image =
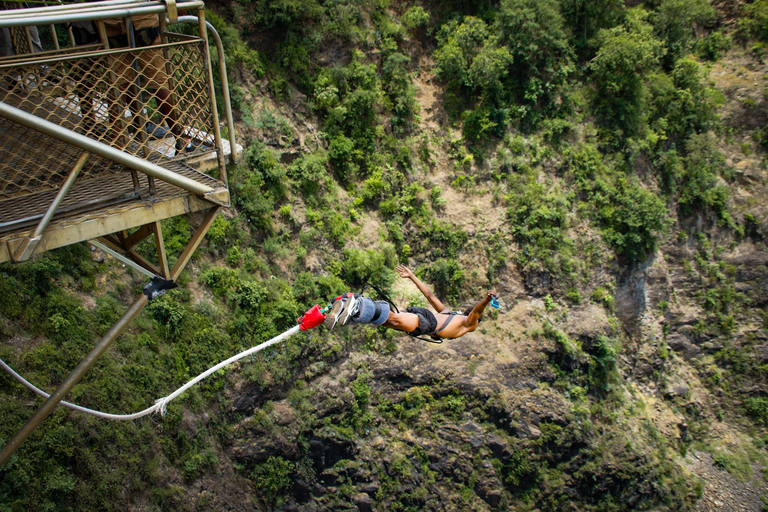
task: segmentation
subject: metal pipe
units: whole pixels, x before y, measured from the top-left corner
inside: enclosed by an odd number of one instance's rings
[[[59,404],[83,376],[97,361],[134,318],[138,315],[148,302],[147,297],[142,294],[112,327],[66,379],[50,396],[37,411],[3,448],[0,452],[0,468],[15,451]]]
[[[58,209],[65,196],[75,181],[80,172],[84,166],[90,155],[88,152],[83,152],[63,184],[57,195],[49,207],[44,216],[33,233],[31,238],[34,238],[41,235]]]
[[[60,47],[56,31],[55,26],[54,24],[50,24],[50,26],[49,26],[52,36],[54,47],[56,51],[60,51]]]
[[[65,196],[75,181],[82,168],[89,157],[89,153],[84,151],[62,185],[48,209],[34,231],[30,235],[23,239],[12,255],[12,259],[16,262],[25,261],[31,257],[42,239],[42,235],[54,215],[58,209]]]
[[[0,28],[5,28],[64,23],[68,23],[76,21],[92,21],[146,14],[166,13],[165,3],[154,3],[144,3],[140,6],[116,8],[112,7],[78,9],[73,12],[69,11],[54,12],[49,14],[35,14],[27,13],[25,8],[21,13],[0,16]],[[176,5],[179,10],[195,9],[204,6],[202,1],[197,0]]]
[[[223,98],[225,105],[225,114],[229,139],[231,147],[231,153],[230,158],[232,164],[237,164],[236,138],[229,90],[224,49],[220,36],[213,25],[206,20],[206,26],[209,33],[212,34],[216,45],[219,59],[219,70],[222,82]],[[197,16],[179,16],[178,22],[198,23]],[[226,175],[222,181],[227,184]]]
[[[135,270],[151,278],[153,278],[157,275],[148,270],[104,244],[94,239],[89,240],[89,242],[96,247],[114,257],[123,263],[129,266]]]
[[[0,15],[1,19],[22,17],[32,15],[39,15],[48,16],[65,13],[73,11],[102,12],[108,10],[131,9],[142,7],[146,7],[165,6],[164,0],[109,0],[108,1],[81,3],[73,3],[52,5],[40,7],[27,7],[19,9],[5,10]],[[182,1],[182,4],[193,4],[198,0],[189,0],[186,2]]]
[[[109,6],[113,7],[128,4],[151,3],[149,2],[142,2],[135,0],[105,0],[107,1],[94,2],[90,2],[86,5],[81,3],[64,4],[48,5],[40,7],[32,7],[20,9],[14,9],[14,11],[22,11],[29,13],[54,12],[74,10],[101,8]],[[19,16],[19,12],[12,12],[4,11],[2,17],[13,15]]]
[[[224,159],[223,144],[221,138],[221,132],[219,124],[212,70],[211,61],[205,16],[205,11],[201,7],[198,11],[198,28],[200,35],[205,42],[205,47],[204,64],[207,78],[208,92],[210,99],[212,120],[215,144],[217,148],[217,159],[219,171],[219,176],[225,184],[227,182],[226,175],[226,165]]]
[[[157,165],[70,130],[16,108],[0,101],[0,116],[1,116],[89,152],[149,175],[203,197],[214,191],[214,189],[178,174],[167,170]]]

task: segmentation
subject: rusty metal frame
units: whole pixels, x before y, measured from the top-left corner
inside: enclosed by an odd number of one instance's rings
[[[63,172],[59,159],[56,179],[45,181],[42,188],[36,184],[24,183],[5,196],[4,204],[23,213],[0,224],[0,261],[21,261],[45,250],[89,239],[142,273],[177,280],[211,227],[222,206],[229,206],[223,145],[217,116],[207,33],[212,30],[218,49],[223,83],[226,88],[226,72],[220,39],[205,18],[202,0],[110,0],[69,5],[65,4],[0,13],[0,27],[16,29],[34,25],[53,25],[81,21],[95,21],[102,44],[88,47],[68,48],[0,60],[0,70],[12,71],[5,75],[21,85],[20,93],[11,102],[8,95],[0,96],[0,121],[5,133],[36,134],[46,144],[66,146],[68,160]],[[209,148],[215,146],[220,172],[218,181],[185,165],[186,158],[168,161],[146,153],[146,149],[143,131],[130,142],[94,136],[94,129],[84,127],[92,109],[105,104],[113,123],[108,129],[120,131],[126,124],[121,89],[112,87],[120,68],[102,63],[90,68],[81,63],[84,59],[116,58],[137,59],[146,49],[109,49],[103,20],[145,14],[158,14],[164,30],[166,14],[172,23],[189,20],[178,14],[196,9],[200,38],[172,34],[174,41],[159,45],[166,55],[171,55],[182,85],[200,97],[208,93],[212,109],[202,127],[191,124],[182,126],[192,138],[204,135]],[[47,417],[146,306],[149,298],[141,294],[77,366],[0,451],[0,467]],[[203,210],[207,212],[171,269],[159,221],[178,215]],[[95,181],[110,181],[119,177],[129,184],[124,201],[100,193],[89,196],[79,196],[79,185],[92,167],[105,163],[111,173],[87,180],[88,188]],[[155,265],[136,251],[136,245],[150,236],[154,238],[159,263]],[[42,112],[52,104],[72,102],[79,110],[78,119],[71,123],[72,111]],[[233,163],[237,152],[227,90],[225,100]],[[93,75],[109,81],[86,91]],[[147,88],[145,77],[140,80],[133,60],[134,84]],[[36,207],[43,197],[51,203],[44,212]],[[39,96],[21,109],[20,104],[28,99],[29,91]],[[142,188],[139,174],[146,176],[148,189]],[[16,78],[16,70],[24,70],[29,75]],[[195,77],[184,80],[187,71],[196,73]],[[144,116],[144,111],[138,110],[132,119]],[[45,96],[42,85],[54,91]],[[68,202],[76,202],[78,207],[69,209]],[[78,217],[67,217],[76,209]],[[7,167],[21,173],[23,168]],[[203,65],[193,68],[192,61]],[[26,208],[30,200],[35,208]]]

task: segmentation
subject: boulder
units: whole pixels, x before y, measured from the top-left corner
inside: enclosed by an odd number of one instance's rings
[[[667,342],[670,349],[681,354],[684,359],[688,360],[697,357],[701,354],[701,348],[693,344],[686,336],[676,333],[668,335]]]

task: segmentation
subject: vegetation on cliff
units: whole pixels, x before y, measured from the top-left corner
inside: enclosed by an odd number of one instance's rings
[[[768,420],[768,265],[765,204],[768,107],[764,87],[768,2],[758,1],[731,12],[703,0],[615,1],[398,2],[386,0],[219,1],[206,6],[225,43],[240,137],[246,147],[242,165],[228,168],[234,207],[219,217],[177,289],[154,301],[72,393],[70,401],[113,412],[138,410],[220,360],[288,329],[305,309],[369,282],[387,288],[402,307],[424,300],[397,279],[392,267],[406,262],[456,309],[494,286],[503,303],[472,335],[434,347],[385,330],[366,327],[304,333],[206,381],[169,406],[169,416],[116,425],[59,409],[2,468],[0,510],[473,510],[690,510],[706,506],[717,486],[744,486],[726,505],[762,507]],[[0,357],[40,387],[53,390],[139,292],[145,279],[111,260],[98,264],[86,246],[71,246],[20,265],[0,265]],[[8,439],[34,411],[38,402],[7,375],[1,375],[0,438]],[[163,230],[170,253],[198,218],[164,221]]]

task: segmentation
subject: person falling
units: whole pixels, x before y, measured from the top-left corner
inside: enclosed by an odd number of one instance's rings
[[[334,300],[324,323],[327,328],[332,329],[337,325],[368,324],[385,327],[405,332],[414,337],[426,335],[436,340],[457,338],[476,329],[487,306],[496,295],[495,291],[489,290],[485,297],[473,307],[461,313],[451,310],[440,301],[410,269],[399,264],[395,269],[401,277],[411,279],[432,306],[439,313],[435,314],[425,307],[408,307],[405,312],[392,312],[387,301],[374,301],[369,298],[348,293]]]

